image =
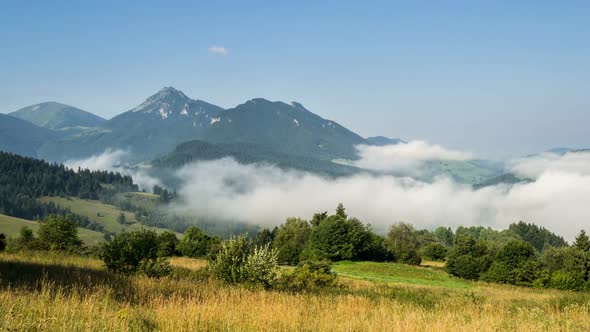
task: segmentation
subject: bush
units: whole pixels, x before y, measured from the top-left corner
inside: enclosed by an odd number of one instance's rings
[[[210,268],[215,276],[227,283],[234,284],[243,282],[247,280],[245,269],[247,258],[250,253],[250,244],[247,238],[243,236],[233,237],[223,243],[215,258],[210,261]]]
[[[172,272],[172,268],[169,263],[166,259],[162,257],[158,257],[157,259],[153,260],[146,260],[141,263],[139,267],[139,271],[149,277],[159,278],[170,275]]]
[[[245,269],[246,275],[249,283],[256,285],[260,285],[267,289],[271,288],[275,283],[279,276],[278,257],[278,251],[275,249],[271,249],[269,244],[261,247],[255,247],[247,257]]]
[[[73,251],[80,248],[82,244],[81,240],[78,237],[78,223],[70,216],[72,215],[62,216],[50,215],[41,223],[38,231],[39,243],[44,249],[67,251]]]
[[[331,271],[329,264],[325,262],[305,262],[296,268],[291,274],[287,274],[281,277],[277,284],[277,289],[286,291],[297,292],[317,291],[323,288],[339,286],[337,280],[337,275]]]
[[[160,276],[165,275],[170,272],[163,260],[159,259],[158,255],[159,243],[157,234],[152,231],[141,230],[139,231],[118,233],[110,243],[103,243],[100,249],[99,256],[104,262],[109,271],[126,274],[131,274],[139,272],[143,272],[147,275]]]
[[[448,252],[448,248],[440,243],[436,242],[432,243],[429,243],[423,246],[420,250],[422,256],[435,261],[444,261],[446,257]]]
[[[158,257],[167,257],[174,256],[178,255],[177,247],[179,243],[177,236],[173,232],[165,231],[158,236],[158,243],[159,241],[158,250]]]
[[[482,277],[483,280],[494,282],[531,286],[538,277],[539,268],[540,264],[536,261],[535,251],[534,247],[529,243],[522,241],[510,241],[503,247],[498,252],[495,256],[494,260],[489,269]]]
[[[419,253],[415,250],[409,250],[411,251],[399,253],[401,255],[397,257],[397,261],[401,263],[411,265],[415,265],[417,266],[421,264],[422,260],[422,259]]]
[[[455,244],[448,253],[446,265],[446,271],[455,276],[467,279],[478,280],[481,274],[485,273],[489,268],[492,263],[493,259],[490,249],[486,244],[480,241],[476,241],[472,236],[466,235],[460,235],[455,238]]]
[[[33,230],[26,226],[23,226],[20,230],[19,237],[15,239],[11,239],[11,240],[7,242],[6,250],[10,252],[16,252],[24,250],[42,250],[38,240],[34,236]]]
[[[233,284],[245,283],[266,288],[270,288],[278,278],[279,274],[279,269],[277,261],[277,253],[276,249],[271,249],[268,244],[262,247],[253,247],[245,235],[242,235],[237,237],[233,237],[222,243],[220,250],[210,262],[210,268],[214,275],[226,283]]]

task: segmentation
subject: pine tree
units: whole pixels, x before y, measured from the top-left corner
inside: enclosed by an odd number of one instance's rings
[[[342,203],[339,203],[336,210],[336,215],[346,220],[347,219],[347,215],[345,211],[345,209]]]
[[[121,212],[117,218],[118,223],[124,225],[126,224],[126,219],[125,214],[122,213]]]
[[[580,249],[585,252],[590,252],[590,239],[584,230],[581,230],[579,234],[576,238],[573,244],[576,247]]]

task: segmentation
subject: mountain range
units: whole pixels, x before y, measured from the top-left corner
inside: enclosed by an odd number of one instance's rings
[[[109,120],[105,120],[73,107],[54,103],[45,103],[31,106],[9,114],[45,128],[60,132],[39,146],[35,152],[40,158],[55,161],[84,158],[101,153],[108,149],[121,149],[130,152],[134,162],[145,162],[173,151],[176,146],[187,141],[198,140],[214,143],[241,143],[252,144],[281,153],[323,160],[338,158],[356,158],[355,144],[371,144],[367,140],[333,121],[325,119],[309,111],[300,103],[273,102],[262,98],[253,99],[228,110],[201,100],[193,100],[177,89],[166,87],[150,97],[136,107]]]
[[[7,151],[59,162],[75,159],[82,159],[102,153],[109,149],[127,151],[132,163],[152,163],[159,167],[177,167],[194,160],[208,160],[230,155],[242,163],[267,162],[286,168],[292,168],[328,175],[346,175],[358,172],[357,168],[331,162],[336,159],[354,160],[358,158],[355,146],[360,144],[385,145],[405,143],[402,139],[379,136],[364,138],[334,121],[320,117],[297,102],[288,103],[257,98],[249,100],[233,108],[225,109],[205,101],[192,99],[173,87],[165,87],[134,108],[107,120],[71,106],[53,102],[37,104],[0,117],[0,149]],[[433,173],[446,170],[449,175],[467,182],[478,182],[501,173],[490,168],[471,163],[459,163],[433,165]]]

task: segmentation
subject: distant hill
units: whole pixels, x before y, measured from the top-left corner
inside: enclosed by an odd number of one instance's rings
[[[32,105],[11,113],[9,115],[32,123],[40,127],[51,129],[61,129],[75,127],[97,127],[104,123],[106,120],[98,116],[71,106],[55,102],[46,102],[41,104]]]
[[[212,160],[219,159],[225,157],[232,157],[237,161],[244,164],[259,163],[268,163],[286,169],[295,169],[324,175],[335,176],[349,175],[357,173],[361,170],[353,167],[333,163],[329,161],[316,159],[310,157],[290,155],[274,151],[267,148],[247,143],[221,143],[215,144],[196,140],[181,144],[172,152],[163,157],[157,159],[152,163],[155,167],[162,168],[177,168],[195,161]]]
[[[265,147],[277,152],[325,160],[336,158],[356,158],[355,144],[367,144],[366,140],[335,122],[324,119],[308,110],[298,103],[273,102],[263,99],[253,99],[232,109],[225,109],[200,100],[192,100],[180,91],[168,86],[152,96],[135,108],[117,116],[98,127],[48,143],[40,149],[39,155],[48,159],[61,161],[68,159],[85,157],[102,152],[107,149],[123,149],[131,152],[136,161],[147,161],[170,152],[179,144],[192,140],[199,140],[214,143],[247,143]]]
[[[401,139],[397,138],[390,138],[382,136],[375,136],[373,137],[367,137],[366,139],[369,144],[379,146],[393,145],[403,143],[407,143],[407,142]]]
[[[530,179],[522,178],[515,175],[511,173],[506,173],[501,175],[487,179],[479,183],[473,185],[474,189],[479,189],[484,188],[489,186],[493,186],[501,184],[507,184],[509,185],[521,183],[529,183],[533,181]]]
[[[54,139],[57,137],[56,133],[44,128],[39,127],[26,121],[10,116],[11,115],[0,114],[0,151],[10,152],[26,156],[33,157],[37,155],[37,149],[45,143]]]

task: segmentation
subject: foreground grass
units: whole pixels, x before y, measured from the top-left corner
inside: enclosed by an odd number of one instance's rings
[[[26,226],[30,228],[36,233],[39,227],[39,222],[24,219],[16,218],[0,214],[0,233],[2,233],[9,237],[18,237],[20,233],[21,228]],[[104,234],[94,231],[86,229],[78,228],[78,233],[81,240],[87,245],[92,246],[104,241]]]
[[[528,331],[551,330],[590,330],[590,307],[588,295],[554,291],[540,291],[522,288],[474,284],[472,289],[433,287],[425,285],[403,285],[344,278],[345,289],[330,290],[320,294],[293,294],[226,286],[210,280],[174,277],[158,280],[141,277],[123,277],[112,275],[104,270],[100,261],[80,257],[33,253],[29,254],[0,254],[0,330],[89,331],[206,331],[210,330],[265,331],[444,331],[467,330],[488,331],[509,330]],[[176,259],[172,262],[187,269],[200,269],[204,262],[184,259]]]

